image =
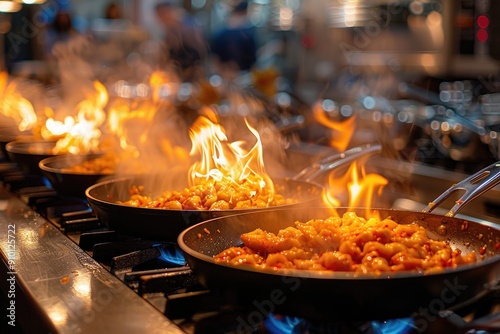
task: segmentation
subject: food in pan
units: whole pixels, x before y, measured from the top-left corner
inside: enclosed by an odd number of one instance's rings
[[[372,218],[366,219],[358,216],[353,212],[348,212],[340,217],[330,217],[326,219],[312,219],[306,222],[297,221],[294,225],[281,230],[276,234],[259,229],[241,235],[243,246],[231,247],[214,256],[214,262],[240,266],[250,266],[257,269],[292,269],[316,271],[331,271],[354,272],[358,274],[409,271],[418,271],[426,274],[441,271],[446,268],[454,268],[459,265],[473,263],[477,260],[475,252],[462,255],[459,249],[454,249],[445,241],[440,241],[429,238],[424,227],[417,224],[399,224],[389,218],[383,219]]]
[[[115,154],[109,153],[102,156],[87,160],[83,160],[82,162],[76,164],[62,169],[63,172],[75,173],[86,174],[111,174],[115,172],[115,169],[119,159]]]
[[[290,198],[285,199],[283,195],[266,191],[266,188],[260,189],[258,179],[250,176],[239,183],[225,179],[217,181],[212,179],[193,186],[187,187],[179,191],[165,191],[161,196],[154,198],[143,194],[144,188],[141,186],[135,186],[130,189],[131,197],[126,201],[117,203],[136,207],[155,208],[179,210],[221,210],[236,209],[257,208],[296,203],[297,200]]]

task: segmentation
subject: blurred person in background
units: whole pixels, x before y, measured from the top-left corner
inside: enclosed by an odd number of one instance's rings
[[[246,72],[251,70],[257,61],[257,48],[255,27],[251,23],[248,17],[248,1],[242,1],[235,6],[228,17],[224,27],[218,31],[214,33],[211,39],[211,51],[216,70],[227,76],[237,75],[242,72]]]
[[[208,50],[208,44],[203,36],[201,28],[191,16],[184,8],[177,6],[173,3],[168,1],[156,4],[155,9],[156,15],[164,29],[164,39],[169,62],[179,69],[182,79],[186,81],[190,81],[198,78],[202,75]]]
[[[34,13],[31,6],[22,6],[21,10],[17,12],[9,14],[10,17],[2,13],[3,17],[1,17],[2,26],[0,27],[2,35],[1,37],[3,42],[3,66],[6,66],[1,70],[6,70],[11,74],[21,64],[25,62],[32,61],[37,58],[36,37],[31,32],[28,36],[25,31],[26,27],[32,26]],[[29,22],[28,26],[25,20]]]
[[[71,14],[69,12],[61,10],[56,13],[54,18],[51,24],[49,24],[47,28],[43,37],[44,53],[44,57],[47,62],[51,62],[55,61],[54,48],[57,44],[62,43],[66,43],[79,34],[77,30],[73,26],[73,22]]]
[[[111,3],[106,7],[105,12],[105,19],[111,20],[118,19],[122,19],[122,10],[120,6],[116,3]]]

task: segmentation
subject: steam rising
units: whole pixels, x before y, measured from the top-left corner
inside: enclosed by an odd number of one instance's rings
[[[272,185],[272,180],[292,176],[285,152],[285,148],[292,138],[279,131],[275,122],[281,115],[269,107],[277,88],[272,84],[278,75],[272,71],[254,73],[254,77],[242,78],[241,82],[235,81],[230,82],[216,75],[187,82],[183,82],[176,69],[169,65],[159,68],[159,56],[150,50],[162,50],[151,46],[152,42],[139,37],[133,45],[123,45],[114,41],[78,37],[66,43],[57,45],[53,52],[55,59],[54,67],[57,81],[45,87],[41,95],[47,95],[45,100],[37,99],[33,106],[33,113],[38,121],[37,135],[58,140],[57,151],[78,154],[86,154],[96,152],[116,152],[118,162],[113,177],[140,176],[140,183],[153,198],[167,190],[181,190],[198,177],[221,177],[216,172],[226,174],[230,172],[220,165],[220,146],[217,154],[209,157],[219,165],[200,166],[200,158],[206,151],[206,147],[196,147],[196,143],[203,144],[203,139],[192,140],[190,134],[200,118],[216,120],[220,141],[232,141],[229,145],[233,155],[227,162],[233,165],[242,164],[235,179],[244,178],[251,172],[262,176],[263,186]],[[336,151],[345,150],[348,146],[355,130],[355,117],[341,123],[332,122],[324,112],[316,107],[314,115],[316,122],[336,133],[329,145]],[[17,124],[23,127],[30,118],[20,111],[25,109],[20,104],[15,115]],[[129,183],[121,183],[120,199],[127,199]],[[254,86],[249,85],[245,80],[255,80]],[[190,175],[191,166],[198,170]],[[257,154],[260,159],[248,159]]]

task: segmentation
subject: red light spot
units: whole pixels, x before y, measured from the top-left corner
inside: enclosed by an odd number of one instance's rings
[[[479,250],[479,254],[482,255],[484,255],[486,253],[486,249],[487,247],[486,246],[482,246]]]
[[[478,27],[484,29],[488,27],[490,22],[488,17],[484,15],[479,15],[477,19],[477,23]]]
[[[315,37],[309,34],[305,34],[302,38],[301,40],[302,44],[305,48],[311,48],[315,46],[317,41]]]
[[[487,41],[489,36],[487,31],[483,29],[479,29],[476,34],[476,37],[479,42],[485,42]]]

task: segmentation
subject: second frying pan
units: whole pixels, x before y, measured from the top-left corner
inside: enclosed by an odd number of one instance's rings
[[[158,208],[135,207],[117,203],[117,201],[126,201],[130,198],[129,190],[133,186],[144,185],[146,190],[156,185],[155,189],[167,190],[166,186],[160,185],[164,181],[162,176],[152,180],[149,176],[119,178],[101,182],[89,187],[86,191],[86,196],[88,201],[99,220],[115,231],[129,235],[153,240],[176,241],[180,232],[189,227],[202,221],[217,217],[232,215],[238,213],[269,210],[276,207],[223,210],[177,210]],[[345,165],[360,157],[380,152],[381,147],[377,145],[368,145],[363,147],[358,147],[331,157],[304,170],[293,179],[280,179],[274,180],[276,190],[286,198],[293,198],[297,203],[278,206],[283,208],[304,207],[318,205],[324,188],[316,183],[308,181],[325,171]]]

